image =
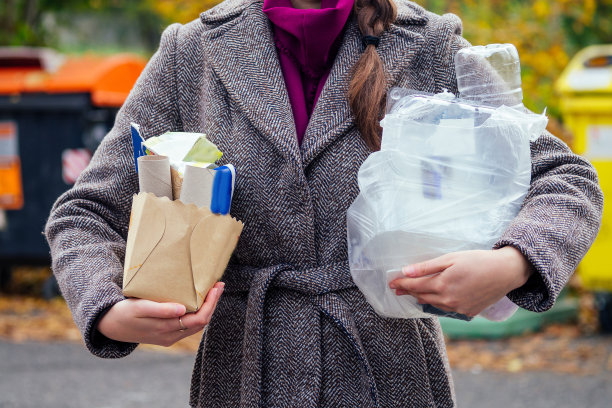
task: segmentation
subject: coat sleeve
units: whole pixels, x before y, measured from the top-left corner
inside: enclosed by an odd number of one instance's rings
[[[519,213],[493,247],[497,249],[506,246],[514,246],[529,260],[535,271],[526,284],[508,294],[509,298],[519,306],[531,311],[542,312],[552,307],[556,299],[595,239],[600,226],[603,208],[603,194],[599,186],[596,170],[587,160],[573,153],[565,143],[546,131],[536,141],[531,143],[531,185]],[[470,45],[461,35],[461,21],[454,15],[446,15],[440,18],[435,31],[447,39],[438,42],[437,63],[442,68],[434,71],[445,75],[437,75],[438,90],[445,88],[456,93],[457,87],[454,66],[454,55],[462,48]]]
[[[50,245],[53,271],[87,347],[95,355],[107,358],[123,357],[135,349],[136,344],[120,342],[108,339],[95,329],[100,316],[114,304],[124,299],[122,292],[123,264],[132,198],[139,188],[135,170],[130,132],[130,122],[139,123],[144,136],[156,135],[181,126],[177,111],[174,55],[177,36],[181,26],[177,24],[167,28],[162,36],[160,47],[147,65],[117,116],[114,126],[97,149],[88,168],[82,173],[74,187],[59,197],[53,207],[45,229],[46,237]]]

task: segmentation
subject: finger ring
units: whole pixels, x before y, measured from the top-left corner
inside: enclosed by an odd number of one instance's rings
[[[184,325],[180,316],[178,319],[180,327],[179,331],[183,332],[187,330],[187,329]]]

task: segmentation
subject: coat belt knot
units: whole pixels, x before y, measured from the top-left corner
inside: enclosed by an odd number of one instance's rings
[[[377,407],[377,393],[374,378],[353,319],[349,305],[337,292],[350,289],[354,291],[356,287],[351,277],[347,260],[343,261],[299,270],[290,265],[284,264],[263,268],[235,265],[230,265],[223,278],[227,292],[248,292],[248,300],[243,345],[243,354],[241,388],[241,408],[264,407],[262,373],[262,358],[264,339],[264,317],[267,292],[272,288],[301,295],[308,300],[300,303],[300,308],[308,308],[317,310],[332,321],[343,335],[350,341],[356,357],[356,363],[361,365],[365,383],[369,384],[371,401],[367,406]],[[310,378],[306,379],[292,378],[292,382],[316,384],[300,391],[299,401],[293,406],[306,407],[316,407],[318,395],[311,395],[317,393],[320,382],[321,360],[304,358],[304,363],[308,369],[300,370],[301,373],[309,372],[318,374],[318,378]],[[320,355],[320,350],[311,350],[312,345],[321,343],[317,341],[309,342],[305,340],[304,344],[309,344],[308,349],[304,351],[305,355]],[[307,336],[311,333],[318,333],[318,327],[300,332],[297,336]],[[300,343],[294,346],[299,349]]]

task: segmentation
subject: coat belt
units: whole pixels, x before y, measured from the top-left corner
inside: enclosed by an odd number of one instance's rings
[[[264,323],[264,311],[266,300],[266,293],[272,288],[281,289],[299,293],[307,297],[311,302],[305,302],[318,310],[330,319],[338,328],[340,333],[348,338],[370,386],[371,406],[378,407],[376,385],[349,307],[345,300],[336,292],[357,287],[351,278],[348,262],[344,261],[310,268],[297,270],[293,266],[284,264],[264,268],[230,265],[223,278],[226,292],[248,292],[248,300],[243,345],[241,408],[263,407],[262,388],[262,363]],[[318,396],[312,396],[309,400],[316,401]]]

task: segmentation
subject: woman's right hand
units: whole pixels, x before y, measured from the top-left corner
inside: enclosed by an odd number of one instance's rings
[[[211,288],[201,308],[196,313],[187,313],[184,305],[173,303],[162,303],[141,299],[130,298],[119,302],[110,308],[98,323],[97,330],[105,336],[111,339],[124,342],[153,344],[167,347],[184,338],[199,332],[209,323],[225,284],[219,281]],[[187,330],[181,330],[180,321]]]

